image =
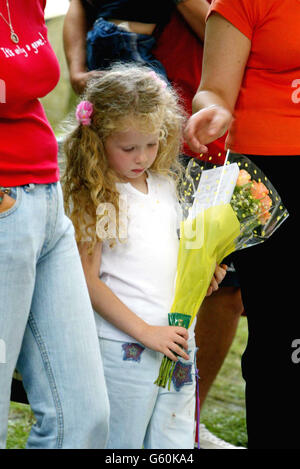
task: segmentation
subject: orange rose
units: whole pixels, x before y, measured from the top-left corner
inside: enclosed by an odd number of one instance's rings
[[[266,211],[269,210],[272,205],[272,201],[270,197],[267,195],[262,199],[260,200],[261,208],[262,206],[262,211]]]
[[[251,194],[254,199],[262,199],[270,192],[262,182],[257,183],[256,181],[253,181],[251,189]]]
[[[239,171],[239,175],[237,180],[236,185],[240,187],[250,182],[251,178],[250,174],[245,170],[243,170],[243,169]]]
[[[259,221],[264,225],[271,216],[271,213],[267,211],[263,213],[259,216]]]
[[[260,222],[264,225],[271,216],[270,212],[268,211],[271,207],[272,206],[272,202],[271,198],[267,195],[260,200],[261,209],[261,213],[259,217]]]

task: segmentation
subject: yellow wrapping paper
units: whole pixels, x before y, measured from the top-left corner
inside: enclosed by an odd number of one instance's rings
[[[181,221],[181,236],[178,256],[177,271],[175,294],[171,312],[179,312],[191,316],[190,323],[192,323],[205,297],[213,275],[217,263],[219,264],[224,258],[235,250],[235,239],[240,235],[240,224],[230,204],[222,204],[224,205],[212,206],[199,213],[196,218],[189,220]]]
[[[181,223],[181,236],[178,256],[175,295],[171,310],[168,316],[170,325],[178,325],[188,328],[192,323],[205,297],[216,267],[225,257],[235,250],[235,241],[240,233],[240,224],[230,204],[223,204],[205,209],[192,219],[187,219]],[[175,364],[172,360],[165,356],[162,361],[158,378],[154,383],[161,387],[170,386]]]

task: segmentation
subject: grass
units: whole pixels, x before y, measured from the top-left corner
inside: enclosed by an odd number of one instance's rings
[[[11,403],[9,417],[8,427],[7,448],[10,449],[20,449],[24,448],[31,428],[32,423],[34,422],[34,417],[28,405],[26,405],[15,403]]]
[[[219,437],[234,445],[246,447],[247,443],[246,421],[244,396],[245,386],[240,367],[241,357],[247,342],[247,322],[245,317],[242,317],[239,323],[238,330],[230,350],[222,367],[211,389],[201,412],[201,422],[205,424],[207,428]]]
[[[210,391],[201,413],[201,422],[205,424],[207,428],[219,437],[232,444],[245,447],[247,443],[247,439],[245,417],[244,392],[244,382],[242,378],[240,366],[241,355],[245,347],[247,339],[247,326],[245,318],[241,318],[235,339],[223,365]],[[26,441],[28,437],[34,418],[29,406],[15,403],[11,403],[9,418],[7,448],[12,449],[18,449],[25,448]]]

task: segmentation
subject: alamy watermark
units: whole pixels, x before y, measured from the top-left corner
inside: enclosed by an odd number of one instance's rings
[[[291,98],[293,103],[297,104],[300,103],[300,79],[294,79],[291,85],[292,88],[296,88],[295,91],[293,91]]]
[[[127,239],[128,227],[128,214],[127,195],[120,195],[118,199],[119,208],[119,212],[118,217],[115,206],[111,203],[103,203],[99,204],[96,211],[97,221],[96,226],[96,230],[97,236],[101,239],[109,239],[117,237],[117,219],[119,222],[119,229],[118,231],[119,235],[119,239]]]
[[[0,339],[0,364],[5,364],[6,362],[6,344],[4,340],[2,339]]]
[[[295,349],[292,353],[291,358],[292,362],[295,364],[296,364],[300,363],[300,339],[294,339],[291,345],[292,348]]]
[[[0,79],[0,103],[6,103],[6,84],[4,80]]]
[[[118,215],[115,206],[111,203],[100,203],[97,208],[96,213],[97,220],[96,225],[96,233],[99,238],[103,240],[112,239],[126,240],[128,237],[128,222],[134,224],[135,222],[134,218],[130,220],[130,217],[128,209],[127,196],[126,194],[121,194],[118,199],[119,211]],[[189,250],[194,249],[200,249],[203,245],[205,241],[204,223],[205,209],[200,209],[195,219],[187,219],[181,226],[181,231],[180,236],[185,239],[185,249]],[[177,226],[179,226],[183,219],[178,215]],[[166,206],[166,213],[170,211],[169,206]],[[170,230],[174,229],[172,224]]]

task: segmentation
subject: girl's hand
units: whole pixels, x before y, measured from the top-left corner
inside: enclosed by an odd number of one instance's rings
[[[227,265],[223,264],[219,265],[216,265],[216,268],[210,285],[207,292],[206,296],[210,296],[214,291],[218,290],[219,286],[219,285],[223,280],[226,274],[227,269]]]
[[[184,351],[188,349],[188,331],[184,327],[170,326],[152,326],[147,324],[140,340],[145,346],[153,350],[161,352],[169,358],[174,361],[179,361],[174,352],[183,358],[183,359],[188,360],[190,356]]]
[[[213,105],[202,109],[191,116],[184,131],[184,137],[190,148],[195,152],[202,153],[206,153],[208,150],[205,145],[212,142],[225,134],[232,120],[232,114],[226,109],[219,105]]]

